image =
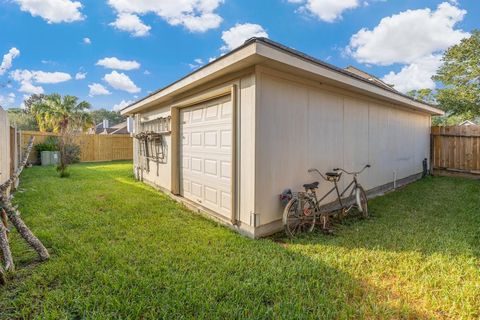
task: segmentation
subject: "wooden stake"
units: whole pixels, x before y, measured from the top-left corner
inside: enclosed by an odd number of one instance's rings
[[[3,223],[0,223],[0,247],[2,254],[5,266],[6,271],[13,271],[14,269],[14,264],[13,259],[10,248],[7,235],[7,230],[6,225],[5,227]],[[5,212],[3,208],[2,211],[2,215],[6,213]]]

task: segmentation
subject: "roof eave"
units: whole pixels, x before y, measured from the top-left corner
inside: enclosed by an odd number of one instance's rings
[[[189,88],[194,87],[228,73],[248,67],[255,64],[256,50],[257,43],[254,41],[247,41],[244,45],[220,57],[214,61],[200,68],[171,84],[135,102],[120,111],[122,115],[129,115],[145,109],[168,99],[181,91],[185,91]]]
[[[272,41],[261,38],[252,38],[238,48],[171,84],[143,98],[121,110],[121,115],[131,115],[165,101],[177,94],[227,73],[237,68],[245,68],[254,64],[263,59],[269,59],[328,79],[335,83],[352,89],[358,92],[379,98],[419,112],[427,113],[431,115],[444,115],[444,111],[400,93],[389,90],[335,66],[328,64]]]
[[[356,76],[349,72],[331,65],[318,61],[315,59],[292,50],[287,49],[283,46],[279,47],[277,43],[269,41],[261,43],[257,48],[257,54],[269,59],[282,63],[307,72],[315,74],[328,79],[335,83],[352,89],[360,93],[367,94],[414,110],[432,115],[444,115],[443,111],[433,106],[414,99],[408,96],[375,84],[359,76]]]

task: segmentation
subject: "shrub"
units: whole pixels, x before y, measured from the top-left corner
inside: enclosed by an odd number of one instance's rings
[[[81,149],[79,145],[73,144],[69,144],[65,145],[65,160],[66,164],[69,164],[78,163],[80,160]]]
[[[68,166],[73,163],[76,163],[80,161],[80,155],[81,151],[80,146],[72,143],[64,144],[60,149],[60,162],[56,168],[61,178],[67,178],[70,174],[68,170]]]
[[[51,136],[49,137],[47,137],[45,141],[43,143],[39,143],[35,145],[35,148],[38,153],[42,152],[43,151],[59,151],[59,142],[57,137]]]

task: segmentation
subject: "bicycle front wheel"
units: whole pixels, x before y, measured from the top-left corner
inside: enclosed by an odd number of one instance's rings
[[[312,232],[315,226],[316,216],[315,205],[312,199],[302,199],[292,198],[284,209],[283,218],[283,222],[286,234],[291,238],[293,238],[299,234],[305,232]]]
[[[363,187],[359,186],[356,189],[356,201],[358,210],[360,213],[362,218],[368,218],[369,214],[368,207],[368,200],[367,195]]]

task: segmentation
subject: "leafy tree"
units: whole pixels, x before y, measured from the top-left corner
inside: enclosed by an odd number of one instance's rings
[[[25,101],[24,99],[25,111],[30,114],[32,106],[41,102],[45,99],[46,96],[43,94],[34,94],[27,98]]]
[[[117,111],[113,111],[102,108],[103,109],[93,110],[90,112],[95,124],[99,124],[100,123],[105,119],[109,120],[109,124],[111,125],[115,125],[124,121],[125,121],[125,117],[124,117]]]
[[[450,47],[445,53],[443,59],[443,64],[439,69],[433,79],[443,83],[444,88],[438,89],[437,98],[440,106],[452,115],[459,115],[471,119],[480,115],[480,30],[474,30],[469,38],[465,38],[457,45]]]
[[[429,104],[437,104],[436,97],[436,96],[432,89],[420,89],[416,90],[412,90],[406,93],[408,95],[417,100],[428,103]]]
[[[446,114],[445,116],[436,116],[432,117],[432,125],[436,125],[449,126],[459,125],[461,123],[466,120],[473,120],[472,118],[465,114],[457,115]]]
[[[10,123],[15,124],[19,130],[34,131],[38,131],[38,126],[35,118],[31,113],[27,112],[23,109],[19,108],[9,108],[11,109],[7,109],[7,113]]]

